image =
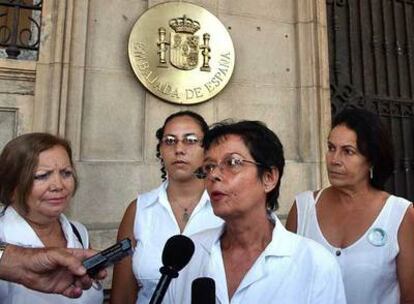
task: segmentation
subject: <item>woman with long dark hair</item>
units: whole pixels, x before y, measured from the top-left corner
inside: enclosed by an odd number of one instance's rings
[[[197,178],[194,173],[202,164],[204,155],[201,143],[208,126],[204,120],[199,114],[189,111],[181,111],[168,116],[163,125],[155,134],[158,140],[157,149],[157,156],[160,160],[163,183],[158,188],[143,194],[139,194],[137,199],[131,203],[125,213],[118,232],[118,240],[128,237],[133,241],[135,249],[133,257],[125,259],[115,266],[114,271],[111,299],[112,303],[126,304],[131,303],[148,303],[160,277],[159,269],[162,265],[161,260],[161,253],[167,239],[173,235],[181,233],[187,235],[220,225],[221,220],[213,215],[209,197],[205,190],[204,181]]]
[[[392,195],[384,190],[385,183],[391,174],[394,166],[391,140],[377,115],[362,109],[346,109],[334,118],[327,144],[326,161],[330,186],[316,191],[307,191],[297,195],[287,221],[287,229],[315,240],[327,248],[336,258],[340,264],[348,303],[357,304],[373,303],[378,304],[397,304],[414,302],[414,217],[414,210],[412,204],[403,198]]]

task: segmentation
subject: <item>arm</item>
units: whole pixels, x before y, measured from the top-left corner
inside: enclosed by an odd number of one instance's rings
[[[21,284],[29,288],[48,293],[59,293],[71,298],[81,297],[82,289],[86,289],[90,288],[92,281],[90,277],[86,275],[86,269],[82,266],[81,261],[86,258],[93,255],[96,252],[89,250],[59,248],[24,248],[9,244],[7,247],[0,262],[0,278]],[[103,279],[106,275],[106,271],[99,272],[99,279]]]
[[[397,257],[397,271],[398,279],[400,287],[401,295],[401,304],[405,304],[414,303],[414,290],[412,287],[414,284],[414,215],[414,208],[410,207],[407,211],[400,226],[398,234],[398,241],[400,249],[399,255]]]
[[[133,304],[136,302],[138,290],[138,285],[132,270],[132,257],[130,256],[125,258],[114,266],[113,275],[111,295],[111,304],[126,304],[130,303]],[[133,200],[128,207],[121,222],[118,232],[117,240],[119,241],[127,237],[131,240],[133,249],[136,245],[133,231],[136,209],[136,200]]]
[[[292,206],[290,211],[289,212],[286,223],[286,229],[292,232],[296,233],[297,231],[297,212],[296,201],[294,201],[293,206]]]

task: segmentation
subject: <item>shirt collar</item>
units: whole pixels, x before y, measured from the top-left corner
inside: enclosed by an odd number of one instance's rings
[[[272,234],[272,240],[265,249],[264,252],[265,256],[276,256],[280,257],[285,256],[289,256],[293,255],[294,251],[294,247],[292,245],[291,236],[291,232],[287,231],[274,212],[271,215],[271,216],[275,223],[275,225]]]
[[[151,194],[150,198],[145,202],[146,206],[144,207],[149,207],[157,203],[159,203],[167,209],[171,208],[170,202],[168,201],[167,190],[168,184],[168,180],[166,180],[157,188],[152,191],[151,192],[152,196]],[[200,199],[193,212],[194,213],[196,213],[199,209],[203,208],[206,204],[208,204],[210,199],[206,190],[205,189]]]
[[[23,246],[34,247],[44,247],[44,245],[33,229],[28,223],[12,206],[8,206],[4,213],[4,220],[5,222],[4,229],[6,236],[6,241],[10,243],[19,245]],[[67,247],[76,247],[75,244],[76,241],[72,232],[71,234],[72,229],[69,221],[63,213],[58,217],[67,242]]]
[[[159,202],[163,205],[168,202],[167,198],[166,189],[168,185],[168,181],[166,179],[160,186],[146,194],[147,197],[146,197],[145,201],[140,202],[141,204],[145,204],[144,208],[149,207]]]
[[[272,212],[270,216],[275,225],[272,232],[272,239],[265,249],[263,253],[266,256],[275,256],[280,257],[293,255],[294,251],[294,247],[291,241],[291,232],[287,231],[274,212]],[[220,238],[224,231],[225,227],[225,222],[222,226],[202,232],[203,237],[198,240],[201,245],[207,252],[211,253],[212,247],[215,246],[220,246]]]

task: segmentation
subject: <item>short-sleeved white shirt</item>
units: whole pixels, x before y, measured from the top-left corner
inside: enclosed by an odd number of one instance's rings
[[[161,275],[159,270],[162,265],[161,257],[164,246],[167,240],[172,236],[180,233],[180,229],[177,222],[168,199],[166,191],[168,183],[164,182],[161,186],[149,192],[138,195],[134,225],[134,236],[137,242],[132,259],[133,269],[134,274],[141,286],[136,303],[145,304],[149,302]],[[203,194],[193,211],[188,221],[182,234],[189,235],[211,228],[220,226],[223,220],[215,216],[213,212],[208,194],[205,190]]]
[[[288,304],[340,304],[345,303],[345,298],[339,266],[333,257],[321,246],[315,242],[296,235],[287,231],[275,216],[276,225],[273,231],[272,240],[259,257],[243,279],[230,301],[229,301],[226,277],[220,244],[220,240],[224,227],[217,228],[202,232],[193,236],[196,247],[195,253],[189,263],[180,273],[178,278],[172,282],[163,303],[167,304],[184,304],[191,303],[191,289],[192,281],[199,277],[209,277],[214,279],[216,288],[216,303],[225,304],[244,304],[248,303],[277,304],[281,303]]]
[[[5,304],[96,304],[103,303],[103,291],[92,288],[84,291],[81,297],[77,299],[71,299],[61,295],[44,293],[32,290],[27,288],[22,285],[0,280],[0,303]],[[0,217],[0,238],[5,242],[25,247],[41,248],[45,246],[31,227],[10,205]],[[87,239],[82,240],[84,241],[83,247],[75,235],[68,219],[62,214],[60,217],[61,226],[67,241],[67,248],[88,248],[89,244]],[[86,228],[81,224],[76,222],[75,224],[77,228],[83,228],[78,232],[82,235],[87,234]]]

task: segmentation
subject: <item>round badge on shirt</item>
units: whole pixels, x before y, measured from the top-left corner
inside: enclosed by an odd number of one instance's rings
[[[387,240],[387,235],[384,229],[380,228],[374,228],[370,230],[368,234],[368,241],[373,245],[378,247],[383,246],[386,244]]]

